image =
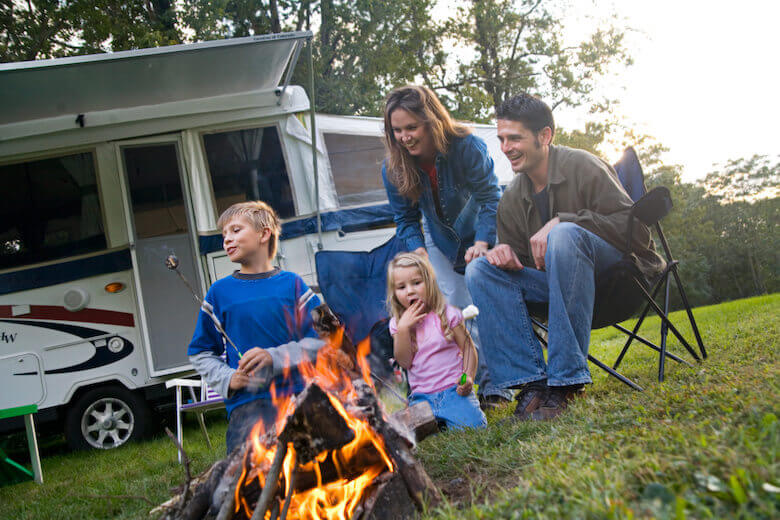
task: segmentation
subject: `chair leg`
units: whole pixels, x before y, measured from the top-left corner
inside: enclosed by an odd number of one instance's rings
[[[182,404],[181,387],[176,385],[176,408],[177,430],[177,437],[179,444],[183,449],[182,414],[181,408]],[[181,450],[177,450],[178,463],[182,463],[182,459]]]
[[[210,440],[205,424],[204,417],[203,413],[197,413],[198,422],[205,437],[208,446],[210,450],[213,449]],[[189,392],[194,403],[196,400],[195,394],[193,389],[189,386]]]
[[[647,299],[649,303],[662,321],[666,323],[668,327],[677,338],[696,361],[702,361],[697,354],[669,319],[663,311],[653,299],[644,287],[640,284],[638,280],[634,280]]]
[[[675,265],[672,269],[672,273],[675,278],[676,284],[684,306],[695,337],[701,354],[703,359],[707,359],[707,353],[696,322],[692,312],[692,310],[680,279]]]
[[[588,360],[609,374],[630,387],[635,390],[642,392],[644,389],[630,379],[623,375],[619,373],[610,367],[589,354],[588,356]]]
[[[628,350],[634,338],[638,338],[637,334],[651,307],[648,301],[642,312],[618,357],[611,367],[616,370],[619,366]],[[652,292],[652,300],[656,297],[659,290],[663,282],[668,278],[668,269],[656,283]]]
[[[643,388],[631,380],[589,354],[588,356],[588,360],[609,374],[633,389],[642,392]],[[536,319],[532,318],[530,319],[536,325],[546,331],[548,331],[548,328]],[[535,332],[537,339],[547,347],[547,341],[537,333]]]
[[[629,330],[622,326],[618,324],[611,325],[618,330],[629,336],[633,335],[633,339],[643,344],[656,351],[656,352],[660,352],[660,347],[651,342],[645,338],[641,336],[634,334]],[[690,363],[674,354],[667,351],[665,356],[677,362],[685,365],[691,368],[694,367]],[[613,364],[613,370],[615,367]]]
[[[662,383],[664,376],[665,362],[665,358],[667,342],[668,329],[665,321],[662,320],[660,334],[661,335],[660,346],[658,381]],[[664,315],[668,315],[669,310],[670,290],[670,281],[667,276],[665,283],[664,311]]]
[[[32,469],[33,469],[34,480],[39,484],[43,484],[43,479],[40,459],[34,423],[34,419],[32,414],[26,414],[24,417],[25,426],[28,444],[28,449],[30,453]]]

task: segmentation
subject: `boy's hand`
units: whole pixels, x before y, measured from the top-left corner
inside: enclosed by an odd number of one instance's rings
[[[421,321],[426,316],[425,305],[421,300],[417,300],[405,310],[398,322],[397,326],[398,330],[411,331],[417,323]]]
[[[242,357],[239,361],[237,371],[243,373],[247,376],[250,376],[258,369],[264,368],[273,364],[271,355],[265,350],[258,347],[254,347],[244,353]]]
[[[456,389],[458,395],[463,396],[467,396],[472,392],[473,388],[473,381],[472,377],[467,375],[467,380],[463,385],[459,384]]]
[[[246,387],[249,383],[250,379],[248,375],[238,370],[233,373],[228,386],[230,390],[238,390]]]

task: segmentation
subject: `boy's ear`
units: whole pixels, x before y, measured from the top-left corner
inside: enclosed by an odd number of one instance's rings
[[[264,228],[261,233],[260,236],[260,242],[261,244],[270,242],[271,233],[271,229],[269,228]]]

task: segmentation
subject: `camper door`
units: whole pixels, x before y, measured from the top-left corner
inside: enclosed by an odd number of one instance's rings
[[[122,166],[126,216],[131,234],[130,240],[141,319],[150,373],[154,376],[169,374],[190,367],[186,353],[199,309],[198,303],[185,285],[164,264],[168,255],[174,254],[179,258],[181,271],[201,297],[203,290],[203,276],[197,254],[197,240],[188,182],[180,152],[181,144],[178,134],[118,142],[116,148],[119,162]]]

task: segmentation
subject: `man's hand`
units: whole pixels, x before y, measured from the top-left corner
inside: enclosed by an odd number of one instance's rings
[[[419,255],[426,259],[429,259],[427,251],[425,247],[419,247],[413,251],[414,253]]]
[[[422,320],[427,315],[427,311],[425,309],[425,304],[420,300],[416,300],[413,304],[406,309],[398,321],[397,326],[398,330],[408,332],[412,330],[416,324]]]
[[[244,353],[242,358],[239,361],[237,371],[245,374],[247,377],[252,375],[256,370],[267,366],[271,366],[273,362],[270,354],[265,350],[258,347],[254,347]]]
[[[467,379],[466,383],[462,384],[458,384],[456,391],[460,396],[465,396],[469,395],[472,391],[473,387],[473,381],[471,377],[467,375]]]
[[[483,256],[485,256],[488,251],[488,243],[484,241],[477,241],[469,248],[468,248],[465,254],[465,259],[466,263],[470,262],[474,259]]]
[[[523,266],[515,253],[509,245],[505,244],[498,244],[485,255],[490,264],[504,270],[519,270],[523,268]]]
[[[532,253],[537,269],[542,270],[545,266],[545,256],[547,249],[547,239],[550,232],[554,226],[560,223],[560,219],[556,217],[547,222],[541,229],[530,238]]]

